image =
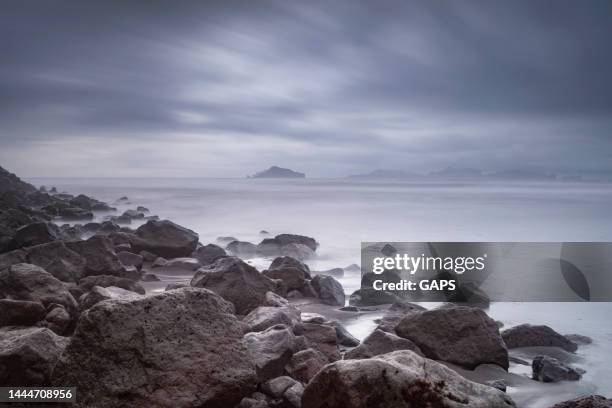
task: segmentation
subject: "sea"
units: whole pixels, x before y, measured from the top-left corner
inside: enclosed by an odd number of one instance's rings
[[[282,233],[293,233],[314,237],[319,243],[316,258],[307,262],[313,272],[360,263],[361,242],[409,241],[427,242],[434,241],[494,241],[525,242],[612,241],[612,185],[608,182],[418,180],[297,179],[135,178],[29,178],[28,182],[38,186],[54,186],[60,191],[75,194],[83,193],[114,205],[121,211],[145,205],[152,213],[198,232],[201,243],[215,243],[219,236],[229,236],[257,244],[262,238]],[[612,398],[612,303],[515,303],[500,302],[491,304],[488,314],[508,327],[522,323],[545,324],[562,333],[577,333],[591,337],[594,344],[580,347],[573,361],[574,365],[586,370],[583,380],[575,383],[534,384],[532,389],[508,390],[522,407],[543,408],[578,395],[599,394]],[[374,314],[347,324],[347,328],[357,337],[363,338],[375,328]],[[360,276],[356,271],[340,279],[347,295],[359,288]],[[270,264],[270,259],[256,258],[249,261],[262,271]],[[172,279],[187,282],[192,276],[179,276]],[[128,196],[127,202],[116,200]],[[519,368],[511,368],[522,375]],[[163,290],[161,285],[152,290]]]

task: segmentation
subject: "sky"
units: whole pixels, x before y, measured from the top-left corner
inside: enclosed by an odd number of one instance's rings
[[[375,1],[107,1],[3,0],[0,15],[0,165],[25,177],[243,177],[273,165],[288,167],[314,177],[337,177],[381,168],[423,173],[449,166],[478,168],[488,171],[519,169],[567,174],[610,175],[612,168],[612,3],[607,0]]]

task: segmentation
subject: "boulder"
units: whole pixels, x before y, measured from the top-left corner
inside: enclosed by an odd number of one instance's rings
[[[244,341],[254,364],[256,369],[258,380],[263,382],[269,379],[277,377],[283,374],[285,365],[289,362],[293,354],[297,350],[299,343],[291,330],[287,327],[283,325],[275,325],[261,332],[252,332],[245,334]]]
[[[77,303],[65,285],[43,269],[35,265],[22,263],[13,265],[0,273],[0,297],[5,297],[17,300],[23,300],[37,302],[47,307],[53,304],[58,304],[63,306],[69,312],[72,317],[76,317],[77,311]]]
[[[463,306],[451,308],[430,310],[406,315],[394,329],[399,336],[410,340],[418,346],[426,357],[436,360],[446,361],[469,369],[473,369],[480,364],[496,364],[507,370],[509,366],[508,352],[500,334],[497,324],[480,309]]]
[[[243,322],[247,325],[250,332],[259,332],[276,325],[282,324],[292,329],[300,323],[300,311],[291,306],[272,307],[268,306],[260,306],[253,310],[246,316],[244,317]]]
[[[84,241],[67,242],[68,247],[82,256],[86,261],[83,273],[84,276],[106,275],[110,275],[122,277],[130,277],[126,268],[121,262],[114,251],[114,247],[112,242],[107,236],[95,235]]]
[[[412,351],[402,350],[368,359],[356,360],[342,360],[326,366],[308,383],[303,395],[302,408],[367,408],[371,407],[384,408],[445,407],[454,408],[464,407],[477,408],[508,408],[516,406],[508,395],[494,388],[472,382],[439,363],[421,357]]]
[[[341,357],[338,346],[338,341],[335,328],[329,325],[310,323],[302,323],[303,331],[303,335],[306,339],[308,347],[317,350],[327,357],[328,362],[332,362],[340,359]]]
[[[227,256],[225,250],[219,246],[213,244],[209,244],[198,248],[190,256],[194,258],[202,265],[208,265],[212,263],[216,260],[221,257]]]
[[[271,292],[267,292],[265,296],[264,305],[265,306],[281,307],[289,305],[289,301],[283,297],[276,294],[277,293]]]
[[[59,229],[55,224],[48,222],[36,222],[24,226],[16,230],[15,234],[12,239],[11,246],[16,249],[26,247],[43,244],[58,240],[60,237],[60,233]]]
[[[20,300],[6,299],[0,299],[0,327],[9,326],[31,326],[45,318],[46,311],[42,304],[38,302]]]
[[[137,282],[133,280],[110,275],[97,275],[83,278],[79,282],[79,289],[84,293],[90,291],[95,286],[105,287],[104,288],[113,286],[144,295],[146,290]]]
[[[60,358],[53,372],[52,381],[53,386],[76,386],[80,397],[75,407],[156,406],[187,406],[232,407],[254,391],[255,371],[243,342],[242,324],[234,317],[232,305],[211,291],[194,288],[184,288],[131,300],[110,300],[98,303],[82,315],[72,340]]]
[[[344,357],[346,359],[361,359],[368,358],[400,350],[410,350],[415,352],[420,355],[423,355],[418,346],[411,341],[387,332],[377,329],[365,338],[359,346],[347,352]]]
[[[567,334],[565,335],[564,335],[568,340],[578,345],[586,345],[591,344],[593,343],[593,339],[587,336],[582,335],[578,334]]]
[[[307,267],[296,259],[288,257],[278,257],[273,261],[268,270],[262,272],[263,274],[271,279],[278,279],[282,280],[287,290],[299,290],[305,285],[306,279],[310,278],[309,271]]]
[[[585,396],[581,397],[568,401],[560,402],[549,408],[612,408],[612,399],[608,399],[602,396],[598,395],[593,395],[589,396]]]
[[[210,289],[224,298],[234,304],[237,314],[245,315],[259,306],[263,305],[268,291],[277,292],[276,284],[267,277],[261,274],[253,267],[236,257],[228,257],[219,259],[212,264],[203,267],[198,270],[191,281],[191,286]]]
[[[524,324],[504,330],[501,334],[504,341],[509,349],[521,347],[544,346],[561,348],[569,352],[575,352],[578,348],[576,344],[562,335],[558,333],[548,326],[542,325],[537,325]]]
[[[238,256],[245,258],[253,257],[256,253],[257,246],[249,242],[234,240],[229,243],[226,247],[226,249],[231,255]]]
[[[367,287],[363,287],[352,293],[349,299],[349,304],[355,306],[370,306],[386,304],[391,304],[400,300],[396,295],[390,292],[372,289]]]
[[[288,408],[301,408],[301,401],[304,389],[302,384],[287,376],[282,376],[271,380],[263,384],[262,388],[273,400],[273,405]]]
[[[281,245],[275,238],[265,238],[257,245],[256,250],[257,255],[265,257],[276,256],[280,255],[280,251]]]
[[[537,381],[549,383],[550,382],[556,383],[557,382],[566,380],[571,381],[577,381],[582,377],[582,373],[575,369],[564,364],[555,358],[547,356],[536,356],[532,363],[532,378]]]
[[[311,348],[298,351],[292,357],[285,369],[290,376],[304,383],[308,383],[325,365],[329,363],[329,360],[326,355],[319,351]]]
[[[285,245],[280,248],[280,254],[283,256],[289,256],[299,260],[304,260],[312,258],[315,256],[315,252],[307,246],[302,244],[294,243],[290,243],[292,244]]]
[[[198,234],[188,229],[167,220],[160,221],[150,220],[136,230],[132,246],[137,252],[145,250],[166,258],[188,257],[195,251],[198,241]]]
[[[117,252],[117,256],[122,265],[127,266],[134,266],[137,270],[141,270],[143,265],[144,260],[141,255],[125,251]]]
[[[321,275],[317,275],[310,282],[318,297],[323,303],[334,306],[345,306],[345,296],[343,288],[341,284],[331,276]]]
[[[301,235],[289,234],[280,234],[274,238],[278,243],[282,247],[291,244],[299,244],[304,245],[311,249],[312,251],[316,251],[318,244],[314,238],[309,237]]]
[[[90,291],[82,295],[79,299],[79,307],[82,312],[90,308],[96,304],[104,300],[114,299],[127,300],[131,300],[141,296],[133,291],[126,290],[118,287],[112,286],[107,287],[93,286]]]
[[[5,386],[48,386],[50,381],[50,375],[60,355],[70,340],[57,335],[47,328],[36,328],[32,327],[14,330],[0,329],[0,385]]]
[[[39,266],[44,269],[58,279],[65,282],[77,282],[83,275],[87,261],[80,255],[66,246],[64,242],[60,241],[56,241],[45,244],[35,246],[28,248],[27,259],[28,263]]]
[[[21,249],[17,249],[12,251],[0,254],[0,271],[7,268],[13,264],[22,263],[27,263],[26,255],[27,257],[27,252]]]

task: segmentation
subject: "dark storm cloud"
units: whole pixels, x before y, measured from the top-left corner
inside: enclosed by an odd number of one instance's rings
[[[612,54],[609,42],[612,37],[612,4],[607,1],[518,1],[509,2],[399,1],[290,2],[286,1],[172,2],[4,1],[0,18],[0,142],[3,148],[0,158],[22,171],[32,154],[55,158],[27,164],[30,175],[49,171],[67,175],[90,159],[115,160],[114,171],[136,174],[144,167],[150,175],[152,164],[119,159],[144,151],[158,161],[160,170],[181,161],[177,175],[189,175],[192,170],[202,175],[242,175],[272,163],[296,167],[315,175],[336,175],[378,167],[425,171],[447,165],[470,165],[490,170],[519,167],[566,172],[609,172],[612,161]]]

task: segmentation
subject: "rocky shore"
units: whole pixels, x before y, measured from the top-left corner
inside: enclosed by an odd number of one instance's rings
[[[221,236],[216,243],[201,242],[197,233],[167,220],[160,220],[143,206],[119,213],[113,206],[83,195],[74,196],[51,189],[33,187],[0,167],[0,384],[4,386],[77,386],[77,407],[335,408],[470,407],[517,407],[507,390],[533,383],[579,382],[584,372],[565,358],[591,339],[575,335],[565,336],[546,326],[520,325],[505,329],[486,314],[486,304],[448,304],[429,310],[387,294],[380,295],[363,289],[347,297],[337,278],[351,268],[311,271],[307,261],[316,256],[318,244],[312,237],[290,234],[267,235],[257,244]],[[373,331],[360,341],[345,328],[348,318],[374,311],[382,315]],[[557,404],[555,408],[586,407],[612,407],[612,400],[597,396],[587,396]],[[162,292],[149,293],[144,289],[164,274],[191,275],[190,282],[171,284]],[[253,255],[271,259],[268,268],[260,271],[247,262]],[[529,377],[507,372],[511,363],[528,366]],[[514,352],[527,350],[540,352],[528,356]]]

